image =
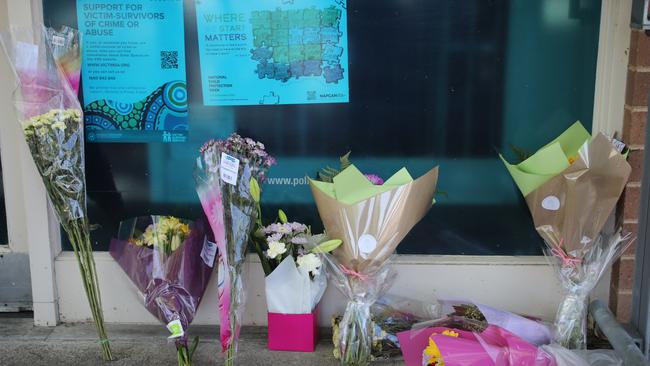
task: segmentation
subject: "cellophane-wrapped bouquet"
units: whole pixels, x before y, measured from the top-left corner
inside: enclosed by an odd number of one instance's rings
[[[631,242],[630,234],[622,234],[621,229],[609,229],[607,223],[623,191],[631,170],[624,153],[624,144],[600,134],[592,136],[577,122],[557,138],[520,163],[513,165],[502,159],[528,204],[536,229],[546,243],[545,253],[557,270],[566,294],[559,307],[556,318],[557,342],[570,349],[582,349],[586,347],[586,325],[587,301],[589,294],[609,267],[624,251]]]
[[[192,356],[198,344],[198,338],[190,345],[188,339],[188,328],[195,316],[208,284],[215,263],[216,245],[211,240],[207,223],[203,218],[195,223],[170,216],[145,216],[121,222],[118,238],[112,240],[109,249],[111,255],[129,277],[139,292],[147,310],[166,326],[171,334],[169,339],[175,341],[179,366],[188,366],[192,364]]]
[[[197,159],[195,170],[196,189],[214,236],[218,251],[218,287],[220,322],[220,334],[222,350],[225,354],[225,365],[233,365],[236,354],[245,298],[241,272],[246,256],[250,233],[255,226],[260,198],[260,187],[270,166],[275,163],[275,159],[266,153],[264,145],[249,138],[243,138],[237,134],[233,134],[224,140],[212,140],[204,144]]]
[[[397,334],[401,332],[409,330],[416,324],[440,317],[441,307],[437,302],[427,303],[415,300],[392,295],[387,295],[382,297],[370,307],[372,336],[371,360],[384,360],[400,356],[401,352]],[[335,358],[340,359],[341,353],[339,348],[340,340],[340,329],[341,315],[334,315],[332,320],[334,351],[333,351]]]
[[[412,329],[398,334],[404,360],[405,366],[471,366],[475,365],[488,366],[558,366],[554,356],[501,327],[471,320],[466,318],[451,317],[415,325]]]
[[[450,316],[461,318],[465,318],[476,323],[483,323],[498,326],[522,338],[528,342],[536,346],[545,345],[551,343],[554,330],[552,327],[540,320],[523,316],[499,309],[486,305],[465,300],[438,300],[442,311],[439,317]]]
[[[48,34],[46,30],[39,31],[12,29],[11,34],[0,34],[0,40],[18,81],[18,87],[13,94],[13,102],[29,149],[36,167],[42,178],[46,191],[59,220],[69,239],[77,260],[84,288],[98,335],[103,359],[111,361],[113,357],[105,329],[98,278],[93,255],[86,204],[86,188],[84,158],[84,142],[82,110],[75,91],[69,81],[68,76],[54,58],[52,46],[48,41]],[[76,33],[71,31],[74,39]]]
[[[329,255],[325,256],[329,266],[328,276],[332,282],[348,299],[347,307],[340,323],[340,339],[341,363],[345,365],[366,365],[371,361],[372,331],[370,307],[391,285],[394,274],[387,265],[396,248],[409,231],[428,211],[432,205],[439,170],[435,167],[415,181],[404,167],[383,183],[377,176],[366,176],[353,165],[349,165],[329,181],[310,180],[311,189],[328,237],[341,238],[343,243]]]

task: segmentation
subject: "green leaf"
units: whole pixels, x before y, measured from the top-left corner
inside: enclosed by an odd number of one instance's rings
[[[258,203],[260,202],[260,198],[261,192],[260,187],[256,179],[252,177],[251,178],[249,184],[249,189],[252,197],[255,202]]]
[[[189,350],[189,360],[191,361],[194,354],[199,344],[199,337],[197,336],[194,338]]]
[[[348,151],[346,154],[341,157],[340,158],[340,171],[342,171],[344,170],[351,165],[351,162],[349,158],[351,151]]]
[[[338,239],[333,239],[324,242],[315,247],[310,250],[311,253],[328,253],[334,250],[339,247],[342,243],[342,240]]]
[[[513,151],[516,156],[516,161],[521,162],[529,158],[533,154],[529,151],[525,150],[525,149],[512,144],[509,144],[510,149]]]
[[[278,212],[278,217],[281,223],[285,224],[288,223],[288,219],[285,213],[282,209],[279,209]]]

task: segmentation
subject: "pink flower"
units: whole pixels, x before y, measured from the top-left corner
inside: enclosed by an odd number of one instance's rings
[[[384,184],[384,180],[380,177],[378,175],[372,174],[364,174],[367,179],[374,185],[380,185]]]

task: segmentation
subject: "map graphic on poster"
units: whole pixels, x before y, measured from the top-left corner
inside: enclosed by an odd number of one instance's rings
[[[203,97],[205,105],[303,104],[308,103],[343,103],[349,101],[348,78],[347,21],[345,0],[263,0],[257,1],[197,0],[196,4]]]
[[[82,33],[82,73],[86,139],[90,142],[183,142],[187,140],[188,122],[187,112],[188,107],[185,66],[183,0],[139,0],[135,1],[113,0],[77,0],[77,15],[79,28]]]

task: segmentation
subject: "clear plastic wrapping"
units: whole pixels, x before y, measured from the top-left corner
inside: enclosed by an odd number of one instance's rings
[[[234,365],[245,300],[243,277],[241,273],[246,256],[250,233],[255,224],[258,204],[260,199],[260,186],[270,165],[274,162],[264,151],[264,145],[248,138],[244,139],[234,133],[226,140],[210,141],[203,146],[195,168],[196,189],[214,236],[218,251],[218,288],[222,352],[226,352],[225,365]]]
[[[437,302],[429,303],[392,295],[384,295],[370,306],[370,319],[372,339],[371,352],[371,360],[377,360],[388,359],[394,357],[400,356],[401,352],[397,333],[411,329],[413,325],[432,319],[436,319],[440,317],[441,307]],[[335,358],[340,359],[341,353],[339,348],[340,340],[340,330],[341,316],[336,316],[332,318],[334,351]]]
[[[145,308],[167,327],[171,333],[170,339],[175,341],[178,352],[179,365],[191,365],[191,356],[196,346],[190,347],[188,340],[187,330],[195,316],[208,284],[215,262],[216,246],[207,233],[208,227],[203,219],[195,223],[169,216],[145,216],[121,222],[118,238],[112,240],[109,249],[111,255],[129,277],[141,295]]]
[[[433,169],[414,181],[404,169],[380,186],[372,186],[368,179],[352,165],[334,177],[333,183],[311,181],[312,191],[328,236],[343,240],[343,244],[330,255],[325,256],[329,268],[328,275],[331,282],[348,300],[346,309],[340,323],[339,347],[341,354],[341,363],[345,365],[366,365],[371,361],[372,333],[370,310],[373,303],[392,285],[394,274],[388,264],[397,246],[410,230],[424,215],[432,205],[439,169]]]
[[[617,232],[609,234],[599,234],[589,245],[589,249],[582,258],[580,262],[567,261],[563,255],[556,252],[558,250],[549,247],[544,251],[559,275],[562,285],[566,293],[558,309],[555,322],[556,330],[556,340],[565,347],[572,349],[586,349],[588,297],[602,276],[618,257],[619,258],[632,241],[630,234],[622,234],[620,228]]]
[[[77,94],[79,90],[81,71],[81,58],[80,35],[76,29],[66,26],[64,26],[59,29],[50,28],[46,28],[46,32],[48,43],[52,49],[53,56],[67,80],[73,92]]]
[[[86,206],[86,189],[84,159],[84,143],[82,111],[75,91],[69,82],[60,64],[56,62],[52,48],[47,39],[47,31],[13,28],[10,34],[0,34],[0,40],[18,82],[18,87],[13,94],[13,102],[26,142],[38,171],[41,176],[49,198],[61,224],[67,234],[76,256],[91,311],[97,330],[103,358],[111,361],[112,355],[104,326],[100,293],[90,237]]]

